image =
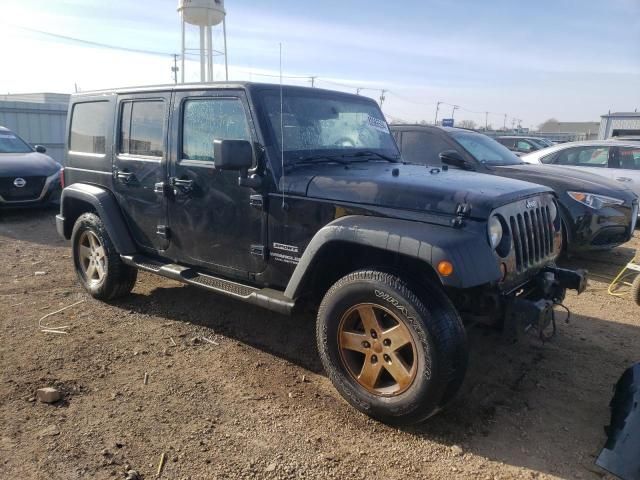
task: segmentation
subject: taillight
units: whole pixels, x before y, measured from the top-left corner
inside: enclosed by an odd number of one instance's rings
[[[60,177],[59,175],[60,180],[60,184],[62,189],[66,188],[65,187],[64,169],[65,168],[61,168],[60,173]]]

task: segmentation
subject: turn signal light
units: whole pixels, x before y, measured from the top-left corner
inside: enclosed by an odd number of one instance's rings
[[[451,262],[445,260],[440,262],[437,267],[438,273],[442,276],[447,277],[453,274],[453,266]]]

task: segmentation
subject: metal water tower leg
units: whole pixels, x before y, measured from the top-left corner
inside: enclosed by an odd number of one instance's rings
[[[185,83],[185,54],[186,50],[185,39],[186,41],[185,32],[185,23],[183,18],[182,20],[182,42],[181,63],[181,83]]]
[[[212,28],[210,25],[206,27],[207,55],[207,76],[208,76],[207,80],[212,83],[213,79],[213,45],[212,32]]]
[[[200,26],[200,72],[201,70],[200,82],[205,82],[205,30],[204,26]]]
[[[228,67],[227,52],[227,44],[226,23],[226,16],[223,20],[223,24],[224,44],[224,48],[225,70],[225,78],[227,82],[229,79]]]

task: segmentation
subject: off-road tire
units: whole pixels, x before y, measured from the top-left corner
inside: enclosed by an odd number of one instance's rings
[[[349,274],[338,281],[329,289],[320,305],[317,320],[317,340],[320,357],[328,376],[340,394],[353,406],[364,413],[385,423],[396,425],[406,425],[422,422],[442,409],[455,395],[462,383],[466,370],[468,355],[466,333],[459,315],[452,304],[441,289],[434,285],[417,284],[406,281],[394,274],[371,270],[363,270]],[[407,327],[413,339],[418,362],[416,374],[410,386],[404,391],[392,396],[384,396],[370,392],[349,371],[342,359],[338,338],[341,319],[354,305],[375,304],[392,311]]]
[[[635,279],[632,285],[631,294],[632,292],[632,298],[635,302],[636,304],[640,306],[640,274],[638,274]]]
[[[127,295],[132,291],[137,279],[137,269],[123,263],[110,238],[102,221],[99,216],[93,213],[84,213],[75,222],[71,238],[73,259],[77,277],[81,284],[90,295],[97,299],[105,301],[112,300]],[[104,277],[98,282],[88,280],[80,259],[80,241],[85,232],[95,235],[104,250]]]

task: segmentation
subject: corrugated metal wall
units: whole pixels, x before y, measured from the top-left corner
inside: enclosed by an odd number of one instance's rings
[[[606,139],[611,138],[615,130],[640,131],[640,113],[636,117],[628,115],[616,117],[614,116],[608,116],[602,117],[599,138],[602,139]]]
[[[68,106],[64,104],[58,104],[5,101],[0,101],[0,124],[12,130],[32,145],[38,144],[47,148],[47,153],[58,162],[62,162],[64,149],[67,110]]]

